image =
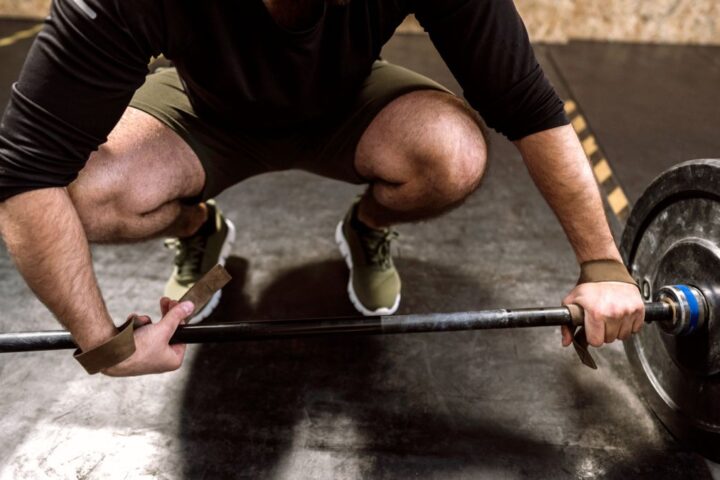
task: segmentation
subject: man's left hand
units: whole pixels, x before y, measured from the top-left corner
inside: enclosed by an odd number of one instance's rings
[[[586,336],[589,344],[595,347],[599,347],[606,343],[611,343],[617,339],[625,340],[642,329],[644,317],[644,304],[641,296],[636,286],[628,283],[613,282],[581,283],[563,300],[563,305],[576,304],[584,308]],[[568,346],[573,342],[570,328],[562,326],[562,346]]]

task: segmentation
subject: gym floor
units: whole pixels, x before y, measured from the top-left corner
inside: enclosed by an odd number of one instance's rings
[[[584,368],[571,349],[562,349],[556,329],[519,330],[263,342],[190,347],[183,369],[167,375],[126,379],[87,376],[67,352],[4,354],[0,363],[0,479],[81,478],[284,478],[291,479],[422,478],[589,478],[720,479],[720,468],[677,444],[639,397],[621,344],[616,343],[596,351],[599,371]],[[404,283],[402,314],[490,308],[557,305],[574,284],[578,269],[562,231],[531,181],[515,148],[494,134],[488,175],[482,187],[460,208],[435,222],[401,226],[396,258]],[[560,46],[537,45],[537,55],[564,98],[572,98],[590,126],[612,169],[612,180],[632,203],[654,177],[669,166],[687,159],[720,156],[720,48],[591,43],[572,43]],[[225,192],[218,200],[240,233],[227,267],[234,277],[211,321],[353,315],[345,290],[347,272],[333,241],[334,227],[360,188],[295,171],[257,177]],[[119,319],[134,311],[158,315],[157,303],[173,259],[158,240],[131,246],[107,246],[94,248],[96,270],[111,313]],[[1,332],[56,329],[57,324],[24,284],[4,249],[0,254]],[[459,88],[426,37],[399,35],[386,47],[384,58],[420,71],[459,92]],[[4,107],[31,40],[21,39],[0,47],[0,104]],[[33,25],[16,21],[0,21],[0,39]],[[617,234],[623,225],[612,213],[621,210],[623,196],[616,194],[607,207]]]

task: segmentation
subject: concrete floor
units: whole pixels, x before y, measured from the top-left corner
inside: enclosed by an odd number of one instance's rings
[[[265,342],[190,347],[184,368],[172,374],[130,379],[89,378],[67,353],[4,354],[0,362],[0,479],[77,478],[276,478],[280,479],[431,478],[596,478],[709,479],[713,468],[696,454],[683,450],[656,420],[636,392],[621,345],[614,344],[597,351],[598,372],[584,368],[570,349],[561,350],[558,330],[531,330]],[[402,227],[396,255],[405,286],[402,312],[455,311],[503,306],[557,305],[574,283],[578,267],[559,227],[530,180],[514,147],[495,135],[489,172],[483,186],[463,207],[436,221]],[[577,44],[557,47],[538,46],[539,57],[564,95],[569,88],[581,103],[628,192],[635,198],[647,183],[666,166],[694,156],[720,154],[720,137],[703,130],[718,125],[717,86],[720,76],[717,49]],[[353,314],[345,293],[346,271],[333,242],[333,229],[359,188],[296,172],[257,177],[224,193],[218,200],[238,228],[239,236],[228,266],[234,278],[213,321]],[[112,314],[121,319],[133,310],[158,315],[156,304],[172,261],[171,254],[156,241],[130,246],[95,248],[96,270]],[[57,324],[27,289],[3,250],[0,254],[1,331],[52,329]],[[384,57],[423,72],[457,90],[457,85],[424,37],[399,36],[388,45]],[[15,77],[29,42],[0,49],[0,101]],[[689,58],[696,66],[667,85],[658,79],[658,69],[681,72]],[[0,36],[23,25],[0,22]],[[663,90],[677,85],[672,101]],[[595,75],[600,60],[609,65]],[[682,112],[682,126],[674,119]]]

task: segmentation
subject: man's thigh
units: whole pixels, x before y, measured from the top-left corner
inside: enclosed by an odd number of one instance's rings
[[[361,176],[355,167],[355,150],[362,136],[377,115],[394,100],[408,93],[419,90],[435,90],[452,94],[443,86],[428,78],[404,68],[382,61],[377,61],[355,97],[349,103],[323,118],[310,121],[299,127],[280,131],[252,131],[232,128],[198,116],[190,103],[175,69],[166,69],[150,75],[131,101],[130,106],[151,115],[170,129],[186,143],[198,159],[205,174],[205,182],[198,199],[213,198],[225,189],[252,176],[277,170],[300,169],[331,178],[352,183],[367,183],[368,179]]]
[[[78,202],[89,202],[96,205],[121,202],[125,208],[138,214],[149,212],[168,202],[197,195],[201,192],[204,181],[204,173],[196,155],[176,133],[154,117],[142,111],[128,107],[104,144],[92,154],[76,180],[69,187],[71,193]]]
[[[315,125],[315,132],[308,132],[306,136],[316,148],[305,150],[294,167],[327,177],[358,184],[367,183],[373,179],[358,171],[356,159],[357,148],[366,132],[381,112],[397,99],[412,92],[423,91],[435,91],[443,95],[455,97],[453,93],[437,82],[410,70],[384,61],[376,61],[371,71],[351,105],[337,114],[329,117],[323,124]]]
[[[257,162],[256,148],[246,142],[241,141],[236,133],[197,115],[191,103],[175,68],[163,68],[149,75],[143,85],[137,90],[130,103],[130,109],[134,109],[152,117],[167,130],[172,131],[176,138],[180,139],[196,160],[197,167],[202,173],[202,181],[191,198],[198,201],[212,198],[226,188],[247,178],[267,170],[266,166]]]

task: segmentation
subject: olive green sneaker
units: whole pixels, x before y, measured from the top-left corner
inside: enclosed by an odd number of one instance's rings
[[[377,230],[366,226],[357,219],[357,206],[360,202],[356,201],[336,229],[336,241],[350,271],[348,286],[348,293],[353,306],[365,316],[390,315],[396,312],[400,303],[401,280],[391,258],[391,241],[399,235],[390,229]]]
[[[173,238],[165,241],[166,247],[176,250],[173,272],[165,287],[164,295],[174,300],[178,300],[208,271],[217,264],[225,265],[226,259],[229,255],[236,236],[235,228],[232,222],[225,218],[213,200],[208,200],[206,204],[208,209],[208,219],[193,236],[185,238]],[[192,322],[198,322],[209,316],[219,303],[222,291],[218,291],[206,305],[192,318]]]

